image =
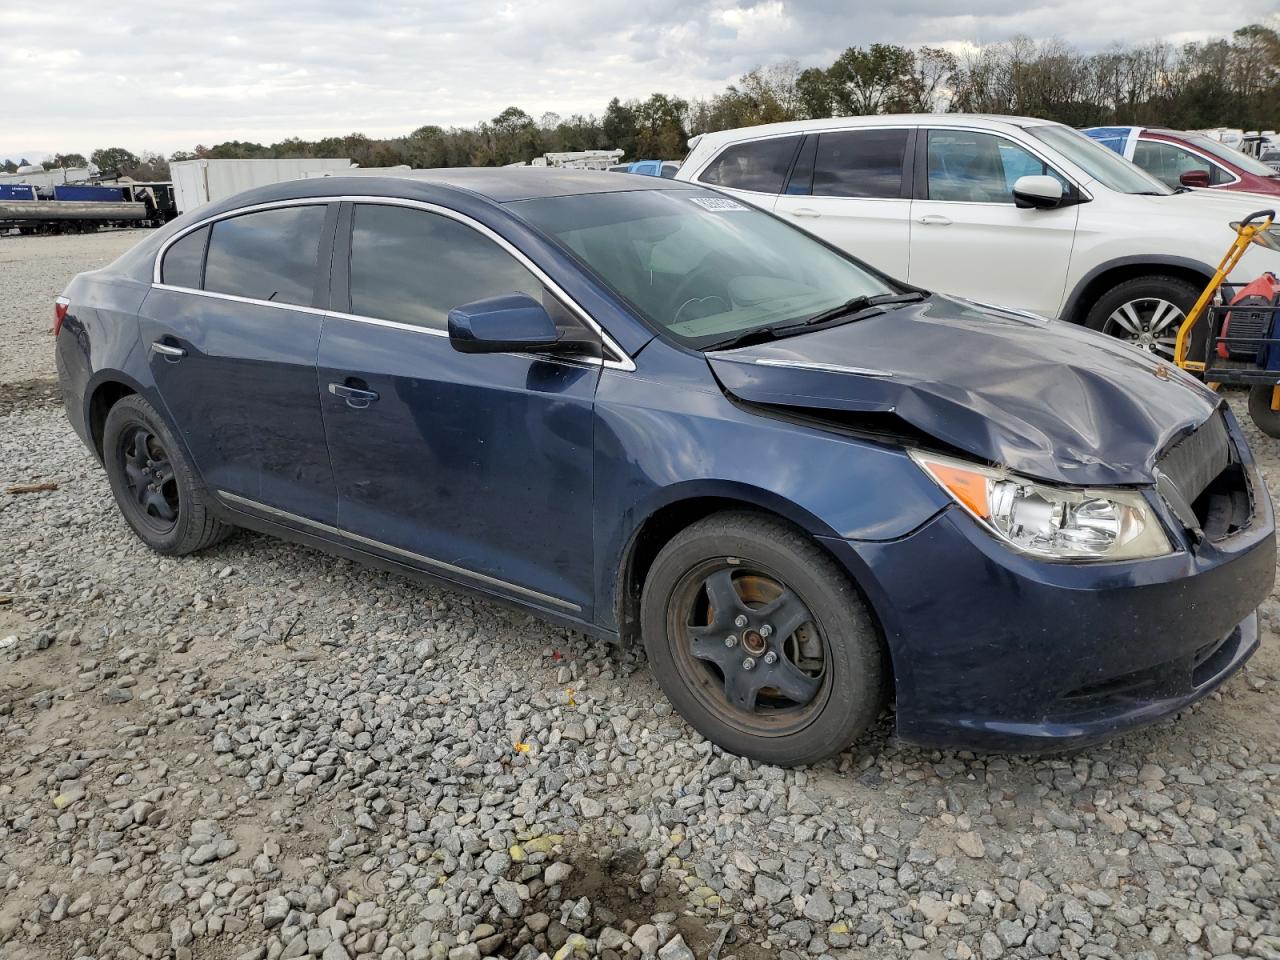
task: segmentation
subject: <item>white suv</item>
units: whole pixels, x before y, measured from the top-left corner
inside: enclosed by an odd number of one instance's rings
[[[1171,357],[1176,330],[1234,238],[1230,223],[1275,205],[1275,198],[1201,190],[1175,191],[1070,127],[1033,119],[953,114],[855,117],[781,123],[696,136],[676,179],[706,184],[779,215],[895,277],[924,288],[1077,322],[1130,340],[1151,352]],[[1238,266],[1234,279],[1251,279],[1266,271],[1280,272],[1280,253],[1254,246]]]

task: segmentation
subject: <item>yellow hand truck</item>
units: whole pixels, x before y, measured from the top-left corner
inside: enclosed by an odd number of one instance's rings
[[[1240,222],[1231,224],[1236,236],[1220,263],[1214,275],[1182,323],[1175,342],[1174,358],[1178,367],[1199,376],[1214,390],[1225,383],[1249,386],[1249,413],[1259,428],[1270,437],[1280,437],[1280,339],[1277,318],[1280,314],[1280,295],[1263,304],[1232,304],[1245,285],[1228,282],[1228,278],[1252,243],[1280,251],[1280,239],[1270,231],[1277,218],[1275,210],[1262,210],[1252,214]],[[1192,332],[1203,318],[1208,322],[1208,334],[1204,339],[1204,353],[1202,359],[1192,359]]]

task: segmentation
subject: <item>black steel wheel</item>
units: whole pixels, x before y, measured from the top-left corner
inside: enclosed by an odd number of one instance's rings
[[[745,513],[725,513],[698,522],[672,540],[654,560],[642,597],[642,633],[655,677],[678,710],[700,733],[729,751],[772,763],[790,765],[814,762],[844,749],[873,721],[884,705],[885,659],[881,643],[862,602],[847,577],[812,539],[777,518]]]
[[[128,395],[117,402],[108,413],[103,432],[103,460],[112,492],[120,511],[135,533],[151,548],[163,554],[182,555],[207,547],[226,537],[234,528],[218,520],[209,509],[207,495],[199,478],[170,429],[148,402],[138,395]]]

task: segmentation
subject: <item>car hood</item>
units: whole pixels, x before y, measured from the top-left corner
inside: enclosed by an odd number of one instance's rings
[[[1029,476],[1076,485],[1151,483],[1158,454],[1211,416],[1220,399],[1192,377],[1114,339],[1062,322],[935,295],[923,302],[889,310],[883,314],[765,344],[709,353],[707,359],[723,390],[749,403],[794,409],[821,417],[823,411],[839,412],[843,421],[860,414],[891,414],[946,445]]]

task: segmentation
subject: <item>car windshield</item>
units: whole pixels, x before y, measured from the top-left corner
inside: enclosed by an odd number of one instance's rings
[[[1277,177],[1276,171],[1250,156],[1203,135],[1188,135],[1183,136],[1189,144],[1254,176],[1267,177]]]
[[[759,210],[717,193],[683,189],[584,194],[513,202],[507,206],[557,240],[656,327],[691,346],[704,347],[765,326],[802,321],[857,298],[896,294],[901,290],[803,232]]]
[[[1171,195],[1174,191],[1110,149],[1076,130],[1057,124],[1025,126],[1026,132],[1054,148],[1104,186],[1117,192],[1131,194]]]

